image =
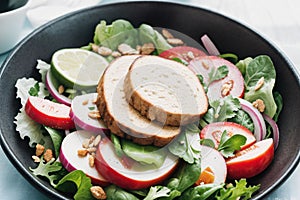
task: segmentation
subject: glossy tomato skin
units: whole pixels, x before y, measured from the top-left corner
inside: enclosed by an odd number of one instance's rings
[[[270,137],[270,139],[263,140],[254,144],[248,148],[237,153],[236,152],[236,157],[232,158],[226,160],[227,170],[227,178],[233,180],[244,178],[250,178],[255,176],[259,174],[265,170],[271,163],[274,157],[274,146],[273,141]]]
[[[28,116],[36,122],[41,124],[52,128],[59,129],[67,130],[75,128],[74,122],[72,120],[69,116],[70,111],[70,107],[66,106],[66,105],[53,102],[50,101],[42,98],[31,96],[30,96],[27,101],[25,105],[25,111]]]
[[[177,46],[162,52],[162,53],[159,54],[159,56],[164,58],[171,59],[177,58],[185,60],[186,62],[190,62],[193,58],[201,56],[206,56],[207,54],[203,51],[193,47],[187,46]]]
[[[256,140],[253,134],[250,130],[243,126],[239,124],[232,122],[214,122],[216,123],[211,123],[206,126],[201,130],[200,134],[200,138],[203,139],[210,139],[214,142],[215,146],[217,149],[223,132],[226,131],[228,135],[232,136],[233,135],[238,134],[242,135],[246,137],[246,142],[242,147],[241,145],[241,150],[245,149],[252,145],[256,142]]]

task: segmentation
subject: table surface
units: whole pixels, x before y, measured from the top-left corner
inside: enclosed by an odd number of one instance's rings
[[[199,6],[213,10],[235,19],[249,26],[261,34],[267,37],[287,55],[300,72],[300,58],[299,54],[300,50],[300,1],[290,0],[280,1],[266,0],[262,1],[258,0],[253,0],[249,1],[245,0],[225,0],[172,0],[175,2],[179,2],[191,5]],[[7,158],[0,147],[0,199],[6,200],[7,199],[41,199],[49,199],[44,195],[27,182],[22,176],[14,167]],[[300,199],[300,192],[298,191],[300,187],[300,167],[299,164],[297,168],[294,172],[284,183],[267,197],[264,199],[275,200],[295,200]],[[29,34],[33,29],[29,22],[27,20],[23,28],[22,35],[20,39]],[[9,52],[8,53],[0,55],[0,66],[3,62]],[[115,0],[105,0],[100,3],[114,2],[118,2]]]

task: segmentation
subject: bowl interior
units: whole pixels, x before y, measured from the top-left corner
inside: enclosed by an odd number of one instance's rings
[[[261,189],[253,198],[258,199],[265,195],[287,178],[299,161],[299,151],[298,132],[300,125],[298,121],[300,117],[300,108],[297,103],[300,97],[299,77],[292,65],[280,51],[273,46],[265,39],[246,27],[232,20],[208,10],[171,3],[153,2],[130,2],[100,6],[80,11],[59,19],[40,28],[20,43],[4,63],[2,67],[0,83],[1,103],[0,107],[1,119],[1,142],[4,150],[17,169],[30,181],[37,187],[52,197],[64,199],[64,196],[52,188],[47,182],[31,175],[29,168],[34,166],[31,157],[35,150],[28,148],[28,139],[21,140],[19,134],[15,131],[14,118],[18,111],[20,104],[16,97],[15,83],[18,78],[25,77],[39,77],[35,66],[38,58],[49,62],[53,53],[59,49],[69,47],[81,47],[92,41],[95,26],[104,18],[109,23],[116,19],[123,18],[128,20],[137,27],[142,23],[146,23],[156,27],[166,27],[184,33],[198,41],[203,34],[208,34],[214,41],[221,52],[232,52],[242,58],[264,54],[271,56],[277,71],[276,90],[282,94],[284,101],[284,107],[278,124],[282,134],[279,146],[275,154],[275,158],[271,166],[264,172],[255,178],[249,180],[251,184],[261,184]]]

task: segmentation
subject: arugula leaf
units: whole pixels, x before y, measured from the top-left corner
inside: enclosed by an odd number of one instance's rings
[[[163,197],[169,197],[170,195],[171,190],[167,187],[163,186],[152,186],[149,191],[147,195],[144,199],[145,200],[152,200],[157,199]]]
[[[63,133],[60,131],[59,130],[44,126],[45,130],[47,131],[50,136],[52,140],[55,154],[56,158],[58,158],[60,150],[60,147],[63,140]]]
[[[62,178],[62,176],[66,174],[66,170],[63,168],[61,163],[56,161],[55,160],[54,158],[48,162],[45,162],[42,156],[41,159],[41,160],[38,166],[35,168],[34,169],[30,167],[29,168],[35,176],[41,176],[47,178],[52,186],[56,186],[54,182]]]
[[[228,121],[233,122],[240,124],[248,129],[252,132],[254,131],[254,125],[252,120],[248,114],[244,111],[243,110],[239,110],[236,112],[236,116],[230,119],[228,119]]]
[[[190,164],[195,163],[193,162],[199,158],[200,158],[200,150],[195,148],[193,144],[196,144],[193,142],[200,142],[200,137],[199,135],[200,131],[196,124],[192,124],[187,126],[184,130],[168,147],[169,151],[176,156],[180,157],[181,158]]]
[[[108,200],[139,200],[137,197],[130,193],[114,185],[111,185],[105,188],[104,189]]]
[[[61,191],[64,192],[74,194],[74,199],[77,200],[89,200],[94,199],[90,191],[91,186],[92,188],[91,180],[83,171],[79,170],[74,170],[62,178],[55,187],[56,189]]]
[[[247,184],[246,179],[240,179],[238,182],[236,179],[235,184],[237,185],[233,186],[233,185],[230,187],[223,187],[219,192],[215,198],[218,200],[235,200],[241,197],[243,197],[243,200],[245,200],[250,199],[253,193],[257,191],[260,187],[260,185],[252,186],[248,186],[247,188]]]
[[[207,123],[220,122],[226,121],[228,119],[232,118],[236,116],[236,112],[241,108],[239,100],[236,98],[234,98],[230,95],[221,99],[214,101],[210,103],[211,108],[208,111],[204,116],[203,118]]]
[[[226,158],[233,156],[234,156],[234,152],[237,150],[240,150],[241,146],[245,144],[247,139],[245,136],[237,134],[233,135],[234,136],[229,136],[227,135],[227,131],[225,130],[222,134],[220,142],[218,147],[218,151]]]
[[[219,80],[225,77],[225,75],[226,77],[229,71],[227,66],[225,65],[223,65],[221,66],[216,69],[217,68],[212,68],[212,70],[208,73],[209,79],[208,85],[209,85],[214,81]]]

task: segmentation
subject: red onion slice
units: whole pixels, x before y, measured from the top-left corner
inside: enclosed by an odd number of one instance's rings
[[[255,108],[253,106],[251,103],[243,99],[239,98],[240,103],[243,110],[248,113],[252,120],[254,124],[254,135],[257,141],[260,141],[264,139],[266,135],[266,127],[264,119],[261,113]]]
[[[263,117],[271,127],[273,132],[273,134],[274,148],[277,149],[279,142],[279,129],[276,123],[272,118],[265,114],[263,114]]]
[[[216,56],[220,55],[220,52],[219,51],[214,44],[210,38],[209,38],[206,34],[202,36],[201,39],[202,42],[205,48],[210,55],[212,55]]]

